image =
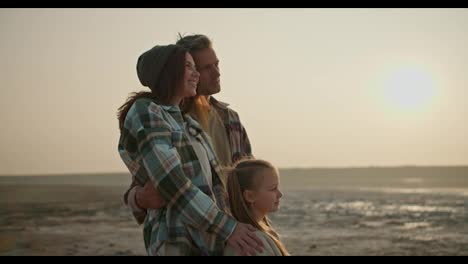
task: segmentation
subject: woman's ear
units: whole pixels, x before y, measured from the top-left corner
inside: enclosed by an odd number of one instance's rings
[[[255,193],[253,191],[249,190],[245,190],[243,193],[243,196],[246,201],[250,204],[254,203],[255,201]]]

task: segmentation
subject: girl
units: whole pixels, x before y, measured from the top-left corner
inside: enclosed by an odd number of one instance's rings
[[[259,229],[255,234],[261,239],[264,245],[263,253],[257,253],[257,256],[285,256],[289,254],[270,223],[267,217],[269,213],[279,210],[279,204],[282,194],[279,188],[279,172],[273,165],[266,161],[257,159],[241,160],[229,173],[227,183],[227,187],[229,199],[229,203],[232,215],[240,222],[247,223]],[[236,252],[228,245],[225,249],[224,255],[236,255]]]

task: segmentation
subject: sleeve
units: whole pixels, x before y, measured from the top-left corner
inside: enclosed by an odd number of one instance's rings
[[[252,153],[252,149],[251,144],[246,131],[245,127],[244,127],[241,122],[241,129],[243,146],[242,147],[243,151],[242,155],[245,156],[249,157],[253,156]]]
[[[236,221],[226,213],[217,208],[214,201],[208,196],[199,190],[185,175],[177,149],[172,145],[172,138],[173,134],[168,122],[163,117],[161,108],[154,104],[145,104],[136,108],[136,113],[131,123],[130,131],[136,138],[143,165],[154,185],[167,203],[167,208],[171,208],[174,214],[180,215],[182,222],[204,231],[217,234],[225,240],[229,237],[236,227]]]
[[[240,122],[240,117],[238,113],[233,111],[237,120],[238,120],[240,128],[240,155],[239,159],[247,157],[253,157],[251,144],[246,130],[241,121]],[[236,162],[237,160],[233,161]]]

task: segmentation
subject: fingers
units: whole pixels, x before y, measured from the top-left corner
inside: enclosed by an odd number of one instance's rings
[[[152,185],[152,184],[151,180],[149,180],[145,183],[144,188],[148,188],[148,186]]]
[[[234,232],[228,240],[228,242],[231,246],[239,255],[246,256],[253,256],[257,254],[257,252],[263,252],[263,243],[254,233],[257,229],[250,225],[241,223],[238,224]]]
[[[249,231],[253,232],[257,231],[257,228],[256,228],[249,224],[245,224],[245,225]]]
[[[248,234],[249,244],[253,247],[258,251],[261,253],[263,250],[263,246],[264,248],[263,242],[259,239],[255,233],[249,232]]]
[[[249,255],[256,255],[256,251],[261,252],[263,251],[263,246],[264,246],[261,240],[256,236],[254,232],[258,230],[257,229],[251,225],[247,224],[243,224],[242,233],[240,238],[242,241],[241,247],[242,247],[244,251],[248,252]]]
[[[248,236],[245,240],[252,248],[255,248],[255,250],[261,253],[263,252],[263,245],[264,247],[262,240],[257,237],[254,233],[250,233],[249,231]]]
[[[165,206],[166,204],[165,200],[162,197],[156,190],[154,186],[152,181],[147,181],[141,191],[137,191],[138,201],[141,206],[141,208],[146,209],[159,209]]]
[[[249,224],[245,224],[245,226],[249,232],[247,232],[248,237],[254,240],[255,242],[250,243],[252,247],[258,248],[262,249],[264,245],[263,246],[263,242],[253,233],[258,229]]]
[[[254,239],[255,235],[251,233],[247,233],[247,237],[246,235],[243,239],[244,245],[245,243],[248,248],[251,255],[255,255],[256,253],[256,251],[261,252],[262,252],[262,245],[259,243],[255,240]]]
[[[244,255],[243,252],[243,251],[238,244],[239,243],[230,243],[230,246],[238,253],[236,254],[243,255]]]
[[[240,248],[242,249],[244,257],[245,256],[252,256],[256,255],[256,253],[254,249],[250,246],[249,245],[249,244],[245,242],[246,241],[241,239],[239,240]]]

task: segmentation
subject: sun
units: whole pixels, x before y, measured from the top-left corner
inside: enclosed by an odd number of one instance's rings
[[[433,100],[436,94],[436,86],[434,80],[430,74],[422,68],[418,67],[403,67],[396,71],[395,71],[389,75],[384,84],[383,95],[386,102],[389,107],[404,111],[418,110],[422,110],[428,107]]]

